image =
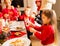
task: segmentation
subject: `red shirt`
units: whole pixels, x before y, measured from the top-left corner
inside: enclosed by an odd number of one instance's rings
[[[32,17],[30,17],[29,19],[34,25],[35,23],[35,19]]]
[[[1,12],[0,13],[0,18],[3,18],[3,16]]]
[[[2,34],[2,25],[0,25],[0,34]]]
[[[44,25],[40,27],[35,26],[35,29],[39,30],[33,34],[39,39],[41,40],[41,42],[44,45],[50,44],[54,42],[54,30],[53,27],[51,25]],[[39,31],[41,31],[39,32]],[[41,32],[41,33],[40,33]]]
[[[29,21],[33,23],[35,23],[34,20],[36,19],[26,16],[28,15],[24,14],[20,16],[19,17],[20,20],[24,20],[25,24],[26,25],[28,25],[28,22],[26,21]],[[28,31],[30,26],[27,26],[26,27],[26,28]]]
[[[13,9],[8,9],[6,8],[2,10],[3,16],[3,18],[5,14],[9,14],[8,20],[9,19],[12,21],[17,20],[18,16],[17,10],[15,8]],[[5,17],[4,19],[6,19]]]
[[[36,20],[32,17],[28,17],[26,16],[28,15],[24,14],[20,16],[19,15],[19,19],[23,21],[25,17],[27,20],[27,18],[31,21],[29,22],[36,23],[34,21]]]

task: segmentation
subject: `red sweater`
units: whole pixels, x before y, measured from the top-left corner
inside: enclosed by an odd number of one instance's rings
[[[19,15],[19,19],[23,21],[26,17],[26,20],[28,18],[30,22],[31,21],[32,23],[36,23],[34,21],[36,20],[32,17],[27,17],[27,16],[28,15],[24,14],[20,16]]]
[[[1,12],[0,13],[0,18],[3,18],[3,16]]]
[[[2,10],[3,16],[3,18],[5,14],[9,14],[8,20],[9,18],[11,22],[12,21],[17,20],[18,16],[17,10],[14,8],[15,9],[10,9],[6,8]],[[6,19],[5,17],[4,19]]]
[[[26,25],[28,25],[27,21],[29,20],[30,22],[35,23],[34,20],[36,19],[26,16],[28,15],[24,14],[20,16],[19,17],[20,20],[24,20],[25,24]],[[26,26],[27,31],[28,29],[29,31],[29,27],[31,26]]]
[[[52,26],[50,25],[44,25],[40,27],[35,26],[35,29],[40,30],[36,32],[33,34],[39,39],[40,39],[42,44],[45,45],[50,44],[54,42],[54,30]],[[38,32],[40,31],[41,33]]]

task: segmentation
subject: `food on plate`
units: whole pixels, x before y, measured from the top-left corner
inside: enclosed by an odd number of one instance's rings
[[[6,27],[3,27],[4,32],[5,31],[9,30],[9,27],[5,26]]]
[[[16,30],[22,30],[24,28],[20,27],[16,27]]]
[[[17,36],[22,34],[20,32],[16,32],[15,35],[17,35]]]
[[[10,46],[24,46],[24,41],[22,39],[18,39],[10,43]]]
[[[7,33],[11,30],[10,29],[8,26],[6,26],[4,27],[3,27],[2,31]]]

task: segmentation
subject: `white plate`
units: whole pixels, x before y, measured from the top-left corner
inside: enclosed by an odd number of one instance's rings
[[[10,44],[13,40],[14,41],[18,39],[22,39],[24,42],[24,46],[29,46],[30,44],[30,40],[29,39],[20,37],[21,38],[16,38],[8,40],[4,43],[3,44],[2,46],[10,46]]]
[[[10,30],[15,31],[17,31],[16,27],[22,27],[23,31],[27,31],[26,30],[25,26],[24,21],[13,21],[9,26]]]

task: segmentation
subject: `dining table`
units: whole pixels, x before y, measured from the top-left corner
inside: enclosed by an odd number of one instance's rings
[[[16,40],[19,39],[24,41],[24,46],[29,46],[31,42],[27,37],[27,34],[25,26],[24,21],[12,21],[9,25],[10,30],[10,34],[7,38],[6,41],[0,46],[13,46],[15,45],[10,45],[11,42]],[[17,44],[16,46],[18,46]]]

